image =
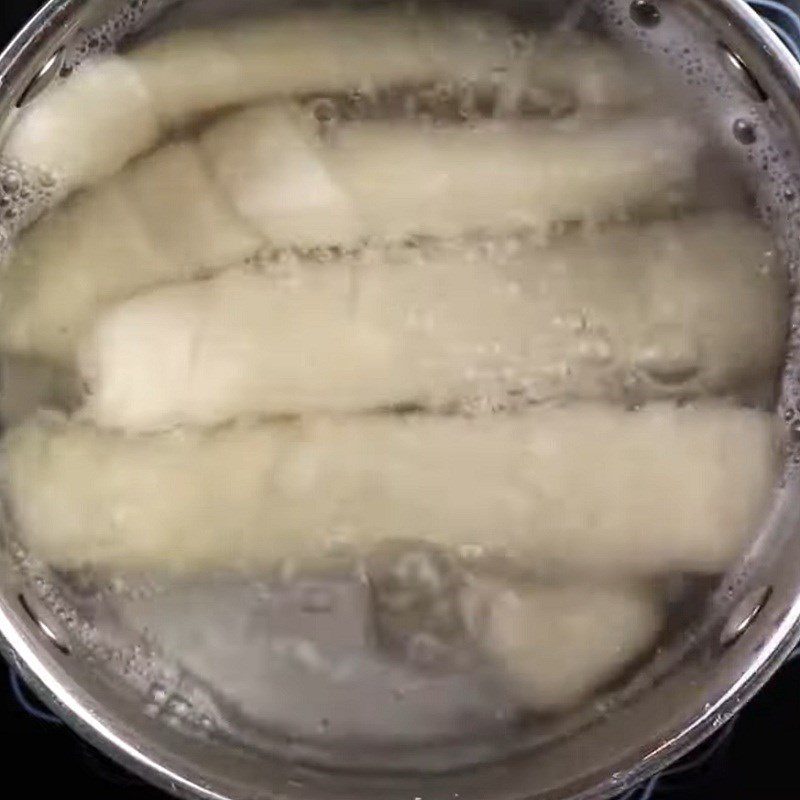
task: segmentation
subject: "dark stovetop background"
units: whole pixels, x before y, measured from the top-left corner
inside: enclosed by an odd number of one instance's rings
[[[688,757],[656,784],[637,790],[630,800],[648,794],[651,800],[800,800],[800,658],[783,669],[720,737]],[[12,690],[7,666],[0,659],[0,737],[5,775],[13,781],[16,768],[27,798],[57,797],[67,792],[87,800],[113,797],[117,800],[166,800],[166,796],[127,775],[83,743],[62,725],[44,721],[24,709]],[[37,0],[0,0],[0,45],[5,43],[40,4]]]

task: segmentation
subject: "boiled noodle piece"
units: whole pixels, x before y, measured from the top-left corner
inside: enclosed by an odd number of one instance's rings
[[[606,45],[581,39],[559,48],[544,44],[516,54],[510,44],[510,25],[500,17],[470,15],[438,16],[393,10],[347,12],[332,10],[307,14],[295,13],[226,24],[214,29],[182,30],[158,38],[124,55],[102,55],[83,64],[67,79],[61,80],[24,107],[6,142],[4,155],[20,164],[41,169],[56,178],[62,195],[110,175],[135,156],[149,149],[170,128],[213,110],[262,98],[302,93],[346,91],[380,85],[431,84],[440,81],[478,80],[486,83],[499,74],[517,74],[514,99],[526,92],[543,108],[566,105],[629,105],[652,95],[652,77],[643,69],[632,70],[623,56]]]
[[[463,592],[462,602],[471,632],[508,682],[514,694],[530,709],[552,713],[576,705],[622,674],[626,666],[645,653],[654,644],[663,624],[663,606],[655,591],[647,587],[577,585],[555,586],[541,585],[510,589],[477,580]]]
[[[582,112],[606,109],[630,109],[646,105],[647,101],[657,99],[662,105],[668,96],[649,64],[626,58],[620,50],[601,41],[572,31],[540,38],[534,41],[523,60],[526,79],[520,89],[520,96],[529,102],[535,102],[534,92],[545,90],[539,104],[553,104],[553,98],[561,97],[563,103],[569,103]]]
[[[211,269],[253,253],[260,243],[257,233],[240,220],[217,187],[206,169],[200,152],[193,141],[165,145],[145,159],[135,163],[117,179],[121,190],[130,204],[130,213],[142,221],[148,235],[162,255],[175,266],[174,274],[197,267]]]
[[[241,217],[274,245],[310,247],[341,244],[355,245],[369,233],[347,188],[339,184],[326,165],[326,159],[332,158],[332,149],[317,137],[312,118],[284,105],[269,105],[239,112],[212,126],[200,136],[199,145],[217,183]],[[389,183],[383,189],[384,194],[392,194],[395,188]]]
[[[206,429],[181,429],[149,436],[134,436],[99,430],[91,425],[40,418],[9,431],[4,443],[10,508],[22,540],[42,558],[60,567],[155,568],[183,571],[223,568],[257,569],[286,557],[316,554],[331,540],[367,549],[386,539],[426,540],[441,546],[497,549],[554,575],[642,575],[680,571],[714,573],[724,570],[738,554],[764,512],[775,472],[774,417],[767,413],[712,404],[695,408],[656,403],[638,411],[588,404],[563,408],[540,406],[516,415],[465,417],[383,415],[312,419]]]
[[[212,127],[199,140],[215,176],[240,214],[277,245],[355,244],[364,236],[401,240],[411,235],[455,236],[474,229],[511,230],[531,227],[545,231],[555,223],[566,221],[602,221],[681,204],[691,198],[701,137],[692,127],[675,118],[640,118],[606,122],[572,119],[564,121],[486,122],[472,126],[453,125],[437,127],[403,121],[366,121],[341,127],[333,143],[319,142],[307,120],[283,106],[249,108]]]
[[[434,128],[378,122],[355,125],[343,131],[338,142],[323,158],[332,176],[352,200],[369,234],[401,239],[409,234],[453,236],[465,230],[534,228],[546,231],[553,223],[575,221],[597,222],[626,217],[654,206],[659,210],[686,203],[692,193],[701,138],[690,126],[675,118],[649,119],[644,118],[602,123],[571,119],[562,122],[498,123],[472,127]]]
[[[291,14],[225,24],[213,29],[183,30],[157,39],[132,52],[129,57],[151,91],[159,114],[171,124],[208,109],[247,103],[263,97],[335,93],[350,89],[369,93],[376,88],[471,82],[478,93],[491,89],[501,94],[509,110],[517,110],[523,100],[544,112],[572,108],[626,108],[642,104],[654,95],[655,80],[649,69],[633,69],[630,60],[611,45],[579,35],[527,37],[519,47],[513,43],[511,25],[502,17],[486,15],[431,15],[408,10],[383,10],[354,13],[338,10]]]
[[[114,178],[68,201],[25,233],[2,280],[0,344],[7,351],[70,361],[77,340],[103,306],[160,282],[172,281],[224,267],[253,253],[263,244],[306,246],[355,244],[372,235],[405,237],[411,234],[460,234],[471,227],[513,228],[529,225],[544,227],[561,219],[607,219],[648,204],[674,203],[691,191],[697,140],[693,132],[674,121],[640,120],[564,129],[551,123],[435,129],[418,126],[371,124],[351,128],[340,145],[319,141],[309,120],[283,106],[250,109],[212,126],[197,144],[190,141],[170,144],[131,164]]]
[[[158,113],[168,123],[180,122],[186,117],[210,109],[247,103],[265,97],[364,89],[376,86],[425,84],[441,80],[489,80],[494,70],[506,69],[515,59],[509,43],[510,29],[506,19],[488,15],[431,15],[399,10],[371,10],[355,13],[332,9],[309,13],[289,13],[224,24],[214,28],[178,31],[145,44],[129,56],[151,93]]]
[[[161,282],[192,277],[205,270],[235,263],[257,250],[262,240],[236,216],[203,168],[195,143],[170,144],[132,164],[112,179],[70,199],[23,234],[0,281],[0,345],[8,352],[36,355],[71,364],[77,338],[105,304]]]
[[[93,183],[116,172],[135,155],[148,149],[158,139],[160,128],[150,93],[133,65],[121,56],[109,55],[87,62],[73,77],[59,82],[23,107],[2,148],[2,156],[22,166],[36,168],[50,175],[57,182],[56,195],[62,195],[82,186]]]
[[[568,397],[634,400],[724,393],[772,379],[780,365],[787,327],[786,276],[772,254],[768,234],[756,222],[737,214],[711,214],[687,220],[613,229],[598,235],[566,237],[548,248],[497,241],[494,248],[443,243],[415,249],[379,249],[325,264],[299,260],[276,276],[234,269],[211,280],[161,287],[110,308],[100,316],[79,351],[82,375],[90,391],[86,414],[100,425],[142,431],[182,424],[213,424],[242,415],[374,409],[404,403],[445,410],[455,403],[526,401]]]

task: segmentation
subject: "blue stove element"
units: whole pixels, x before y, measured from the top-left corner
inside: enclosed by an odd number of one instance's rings
[[[782,3],[775,0],[750,0],[749,4],[763,17],[792,53],[800,61],[800,2],[796,0],[788,0]]]
[[[51,712],[33,696],[21,677],[15,670],[9,670],[9,681],[12,694],[19,705],[29,714],[40,721],[52,724],[62,724],[60,718]]]

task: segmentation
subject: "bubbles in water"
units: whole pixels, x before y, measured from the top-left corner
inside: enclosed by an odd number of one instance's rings
[[[76,40],[68,49],[62,71],[62,75],[68,75],[86,59],[113,49],[122,40],[142,28],[149,19],[161,13],[169,7],[177,4],[181,0],[127,0],[129,2],[121,3],[117,11],[94,26],[90,26],[80,31]]]
[[[303,592],[302,610],[307,613],[325,613],[333,610],[335,601],[332,593],[328,588],[317,586],[314,586],[305,588]]]
[[[449,655],[448,648],[441,640],[429,633],[423,632],[416,632],[409,640],[406,651],[409,661],[415,665],[424,669],[430,669],[444,662]]]
[[[215,730],[216,726],[212,718],[204,714],[200,716],[198,721],[200,726],[204,731],[209,732]]]
[[[162,706],[166,701],[169,696],[169,693],[166,687],[159,683],[155,683],[151,686],[150,693],[150,697],[155,705]]]
[[[53,177],[15,163],[4,161],[0,157],[0,240],[9,240],[44,211],[52,203],[55,190],[55,182]]]
[[[174,694],[169,696],[164,704],[163,709],[164,713],[175,717],[179,719],[184,718],[189,714],[192,708],[188,700],[179,694]]]
[[[746,119],[737,119],[733,124],[733,134],[737,142],[747,145],[754,144],[758,138],[755,124]]]
[[[328,123],[335,119],[338,115],[338,111],[336,105],[332,99],[328,98],[321,98],[316,101],[314,105],[313,112],[316,119],[321,123]]]
[[[652,28],[657,26],[661,21],[661,12],[656,4],[647,0],[632,0],[630,7],[630,14],[635,23],[645,28]]]
[[[22,180],[19,174],[12,169],[8,169],[0,180],[0,189],[7,195],[12,195],[18,192],[22,184]]]

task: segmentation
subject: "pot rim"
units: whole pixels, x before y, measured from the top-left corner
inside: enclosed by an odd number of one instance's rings
[[[231,798],[181,773],[178,765],[170,764],[164,749],[144,740],[134,729],[124,726],[85,689],[70,677],[65,662],[70,656],[55,649],[32,625],[16,599],[0,592],[0,651],[12,667],[20,672],[33,691],[79,735],[127,769],[172,794],[188,798],[227,800]],[[800,586],[790,609],[723,694],[706,704],[666,736],[653,737],[640,748],[648,754],[640,761],[630,754],[620,757],[613,775],[595,775],[579,780],[582,785],[574,799],[611,797],[653,775],[701,743],[744,706],[771,677],[800,640]],[[690,9],[711,21],[716,30],[730,34],[745,62],[757,77],[768,75],[779,90],[782,113],[790,118],[800,142],[800,64],[766,22],[743,0],[682,0]],[[91,12],[102,7],[106,0],[49,0],[27,23],[0,54],[0,131],[6,118],[13,117],[17,101],[57,49],[68,42]],[[783,501],[784,507],[792,501],[787,492]]]

